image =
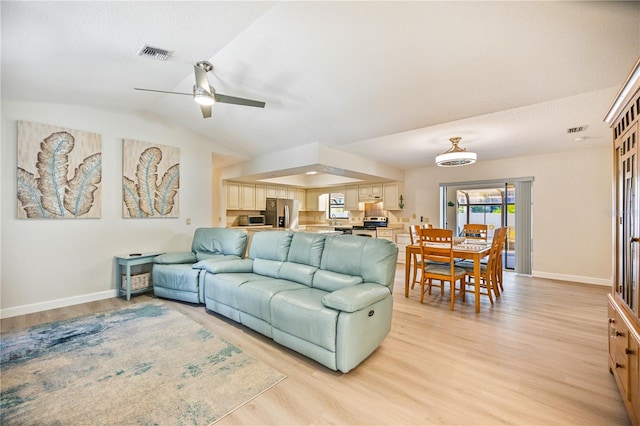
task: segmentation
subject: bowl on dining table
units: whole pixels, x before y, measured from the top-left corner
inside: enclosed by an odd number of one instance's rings
[[[452,240],[454,244],[461,244],[465,242],[465,237],[453,237]]]

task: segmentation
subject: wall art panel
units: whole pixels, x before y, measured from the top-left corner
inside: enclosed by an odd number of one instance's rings
[[[100,188],[102,173],[102,144],[101,135],[79,130],[61,128],[55,126],[25,121],[18,121],[17,154],[17,216],[21,219],[56,219],[101,218],[101,203]]]
[[[179,166],[180,154],[179,148],[128,139],[123,139],[123,218],[179,218],[179,190],[180,170]]]

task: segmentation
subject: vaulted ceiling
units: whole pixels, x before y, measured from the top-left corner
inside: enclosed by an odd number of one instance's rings
[[[478,153],[479,160],[588,148],[609,142],[610,133],[602,119],[617,91],[640,54],[640,2],[482,2],[205,2],[56,2],[2,1],[2,100],[88,105],[152,114],[198,132],[211,140],[211,147],[228,165],[316,144],[400,170],[433,165],[435,156],[449,148],[449,137],[462,136],[461,145]],[[134,91],[135,87],[190,93],[194,83],[193,64],[204,59],[215,65],[208,82],[220,93],[267,102],[264,109],[217,103],[211,119],[204,119],[191,97]],[[166,62],[137,55],[143,44],[171,51]],[[568,128],[587,126],[580,134],[567,133]]]

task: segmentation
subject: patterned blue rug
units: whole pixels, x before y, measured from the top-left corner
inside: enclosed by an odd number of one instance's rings
[[[183,315],[159,302],[153,301],[110,312],[42,325],[20,332],[2,334],[0,344],[0,377],[1,381],[0,424],[124,425],[133,424],[156,425],[205,425],[213,423],[281,381],[285,376],[267,365],[248,356],[237,347],[215,336],[209,331]]]

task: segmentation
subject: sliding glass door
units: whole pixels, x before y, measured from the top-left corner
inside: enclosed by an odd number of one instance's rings
[[[508,239],[503,256],[505,269],[515,269],[515,226],[515,184],[506,184],[502,187],[496,187],[473,189],[461,189],[456,191],[457,206],[456,227],[456,233],[460,236],[465,224],[484,224],[488,226],[488,238],[490,241],[496,228],[506,227]]]
[[[504,267],[523,274],[531,275],[531,202],[532,198],[531,193],[533,178],[520,178],[511,180],[441,184],[442,220],[442,226],[453,230],[456,234],[460,235],[465,224],[470,223],[488,224],[488,239],[493,238],[494,230],[501,227],[507,227],[505,246],[503,255]]]

